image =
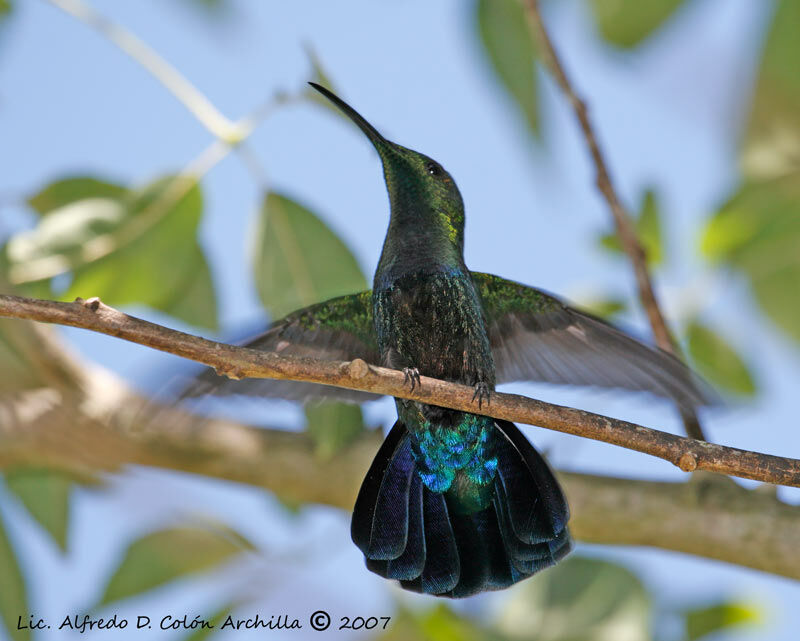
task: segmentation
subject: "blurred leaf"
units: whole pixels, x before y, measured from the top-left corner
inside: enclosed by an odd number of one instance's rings
[[[194,326],[218,329],[217,305],[212,276],[209,266],[199,245],[195,245],[188,259],[188,263],[195,267],[193,272],[185,272],[185,281],[177,286],[178,295],[166,299],[160,309],[173,317],[185,320]]]
[[[45,468],[18,468],[5,471],[6,487],[18,497],[31,515],[53,538],[63,552],[67,550],[67,537],[69,518],[69,505],[72,486],[72,481],[67,475]]]
[[[485,51],[498,78],[522,111],[531,130],[537,137],[540,132],[536,60],[537,56],[536,46],[529,29],[524,9],[519,0],[477,0],[477,19],[479,34]]]
[[[686,619],[687,641],[694,641],[710,634],[723,630],[749,624],[758,624],[763,620],[759,609],[749,604],[737,602],[727,602],[691,610],[686,613]]]
[[[757,391],[755,383],[746,364],[733,347],[721,335],[694,320],[687,329],[687,337],[690,356],[699,372],[713,383],[726,390],[744,396],[753,396]]]
[[[599,317],[608,319],[626,310],[627,306],[626,302],[620,298],[604,298],[581,302],[581,307],[587,311]]]
[[[645,193],[637,222],[637,231],[647,256],[648,263],[659,266],[663,261],[664,256],[662,231],[660,220],[660,210],[656,195],[653,190],[648,189]]]
[[[196,527],[179,527],[153,532],[133,542],[128,548],[121,563],[114,572],[99,604],[104,605],[139,594],[188,575],[212,569],[232,559],[244,551],[255,549],[248,541],[232,530],[226,529],[214,530]]]
[[[630,571],[619,565],[604,561],[573,556],[551,569],[523,583],[509,595],[497,622],[499,630],[512,639],[544,641],[561,641],[568,639],[587,641],[603,641],[609,639],[624,639],[628,641],[650,641],[651,604],[649,595],[642,584]]]
[[[218,11],[224,7],[229,4],[227,0],[187,0],[188,4],[193,5],[200,8],[208,10]]]
[[[115,239],[120,242],[114,252],[75,271],[72,284],[64,298],[99,296],[109,305],[144,304],[168,313],[195,326],[217,329],[216,301],[209,268],[197,241],[197,231],[203,208],[202,194],[196,181],[187,177],[170,176],[158,180],[134,192],[125,201],[125,223],[116,230]]]
[[[446,605],[440,604],[430,609],[419,611],[399,610],[392,618],[391,624],[386,631],[377,637],[381,641],[484,641],[497,640],[496,636],[478,626],[478,624],[458,615]]]
[[[747,276],[756,300],[766,314],[779,326],[796,340],[800,341],[800,291],[797,286],[800,279],[800,172],[779,178],[766,181],[745,183],[740,189],[709,221],[702,239],[701,248],[706,257],[715,262],[724,263]]]
[[[209,617],[201,617],[210,623],[214,627],[208,628],[199,628],[184,637],[183,641],[202,641],[210,637],[218,631],[220,626],[228,615],[235,609],[236,605],[229,603],[218,610]]]
[[[275,193],[269,193],[265,198],[259,215],[254,261],[256,285],[262,302],[273,318],[279,318],[296,309],[340,295],[366,289],[366,280],[354,256],[339,238],[312,212],[289,198]]]
[[[306,504],[302,501],[296,499],[292,497],[283,496],[279,494],[274,494],[274,498],[277,500],[281,507],[283,507],[290,516],[296,516],[300,514]]]
[[[365,430],[361,406],[354,404],[331,402],[308,404],[304,409],[307,421],[307,430],[315,445],[315,454],[324,460],[329,459],[360,436]]]
[[[635,229],[639,240],[645,252],[648,264],[652,266],[658,266],[663,262],[664,258],[663,238],[660,220],[660,209],[656,194],[652,189],[646,190],[641,203],[638,216],[635,221]],[[598,240],[601,246],[613,253],[624,254],[619,238],[616,233],[603,234]]]
[[[66,270],[70,264],[80,264],[84,262],[84,245],[93,238],[111,234],[124,224],[127,213],[122,202],[105,198],[91,198],[70,203],[56,210],[51,211],[34,229],[16,234],[8,242],[8,255],[12,275],[19,265],[24,265],[37,261],[58,260],[63,262]]]
[[[16,392],[41,386],[44,382],[29,358],[30,350],[40,350],[34,331],[22,321],[2,319],[0,323],[0,369],[0,390],[4,393]]]
[[[779,0],[774,15],[764,48],[749,120],[746,129],[743,148],[745,169],[751,178],[762,178],[775,177],[793,171],[800,171],[800,74],[797,69],[800,62],[800,40],[797,36],[800,25],[800,3],[795,0]]]
[[[28,204],[42,216],[60,208],[78,201],[88,199],[98,199],[118,201],[128,194],[128,190],[123,186],[89,176],[81,176],[61,179],[53,182],[43,188],[38,192],[27,199]]]
[[[701,253],[711,262],[724,261],[746,246],[757,234],[760,221],[754,216],[750,216],[730,204],[708,221],[702,236],[700,245]]]
[[[0,0],[0,22],[5,18],[11,14],[13,8],[11,0]]]
[[[342,294],[366,289],[366,280],[352,253],[326,225],[309,210],[281,195],[271,193],[266,196],[261,212],[256,240],[255,264],[257,285],[263,304],[273,317],[280,317],[295,309]],[[315,443],[317,456],[329,458],[354,439],[365,429],[360,406],[340,403],[320,403],[306,406],[307,430]]]
[[[335,88],[323,66],[316,52],[311,45],[306,44],[305,51],[312,69],[312,81],[336,93]],[[343,112],[314,88],[307,85],[303,93],[306,98],[346,121],[352,125],[354,123]]]
[[[31,638],[30,629],[17,630],[18,617],[22,616],[25,622],[30,612],[27,600],[27,589],[13,548],[6,532],[1,513],[0,515],[0,569],[0,616],[8,633],[8,637],[14,641],[25,641]]]
[[[126,191],[122,198],[87,198],[71,202],[47,213],[34,229],[16,235],[9,241],[7,253],[12,280],[37,279],[41,273],[55,273],[72,270],[74,279],[62,298],[99,296],[109,305],[144,304],[168,313],[193,325],[217,329],[215,296],[208,266],[197,241],[197,231],[203,207],[201,192],[195,180],[181,176],[168,176],[135,191]],[[60,188],[42,192],[39,202],[56,202],[56,195],[67,200],[73,194],[75,183],[63,183]],[[83,188],[96,189],[98,184],[83,181]]]
[[[43,342],[43,334],[53,330],[15,319],[0,319],[0,390],[4,394],[22,391],[53,384],[55,379],[60,382],[72,380],[72,374],[61,369],[59,359],[54,358]],[[0,250],[0,292],[35,296],[35,292],[19,291],[37,288],[13,288],[7,280],[8,264],[5,248]],[[44,297],[48,299],[47,292],[43,290]]]
[[[601,33],[605,40],[620,47],[632,47],[637,45],[658,29],[686,0],[590,0],[590,5]]]

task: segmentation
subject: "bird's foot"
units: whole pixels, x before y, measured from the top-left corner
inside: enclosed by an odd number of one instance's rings
[[[477,398],[479,409],[481,409],[483,400],[485,400],[488,406],[490,402],[491,391],[487,383],[483,382],[478,382],[474,387],[474,393],[472,399],[473,403]]]
[[[419,370],[415,367],[412,368],[406,367],[402,369],[404,376],[404,384],[408,383],[412,392],[416,386],[421,386],[420,379],[420,374]]]

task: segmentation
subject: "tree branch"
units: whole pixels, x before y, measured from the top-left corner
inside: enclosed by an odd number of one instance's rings
[[[0,295],[0,316],[60,324],[92,330],[180,356],[205,364],[234,379],[247,377],[280,379],[311,382],[404,398],[463,411],[476,412],[472,387],[424,377],[413,392],[408,388],[401,372],[367,364],[359,359],[349,362],[335,362],[306,358],[290,358],[273,353],[218,343],[151,323],[125,314],[103,304],[98,298],[67,303]],[[776,484],[800,487],[800,461],[792,459],[717,445],[668,433],[600,415],[511,394],[496,393],[480,413],[493,417],[529,424],[617,445],[664,459],[686,471],[705,470]]]
[[[379,431],[370,431],[329,459],[320,458],[307,434],[251,427],[227,421],[197,417],[177,408],[158,406],[136,395],[112,375],[96,369],[87,372],[81,384],[85,397],[42,389],[16,396],[10,404],[0,404],[0,468],[44,465],[90,480],[98,471],[117,472],[125,465],[134,464],[185,472],[262,487],[287,500],[330,505],[351,511],[360,483],[383,437]],[[796,555],[796,534],[800,508],[782,503],[773,494],[744,489],[721,477],[693,477],[689,483],[664,483],[559,472],[573,512],[569,527],[579,541],[607,544],[645,545],[708,557],[800,579],[800,555]]]
[[[596,185],[608,204],[623,249],[630,259],[636,278],[639,299],[646,312],[657,345],[666,352],[677,355],[679,351],[667,326],[656,297],[646,260],[646,255],[632,224],[630,216],[622,204],[611,180],[609,171],[588,115],[586,103],[579,97],[571,84],[544,24],[537,0],[526,0],[528,21],[535,40],[539,43],[542,54],[557,83],[573,108],[596,170]],[[694,411],[679,407],[687,435],[692,438],[705,440],[702,427]]]

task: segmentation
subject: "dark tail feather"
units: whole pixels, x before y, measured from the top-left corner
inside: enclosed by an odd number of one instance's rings
[[[378,452],[362,485],[353,513],[352,539],[365,555],[368,569],[384,577],[399,580],[405,589],[442,596],[465,597],[484,591],[505,588],[557,562],[572,549],[567,525],[569,511],[561,489],[546,463],[513,423],[497,420],[495,424],[495,450],[498,461],[492,502],[483,510],[468,514],[454,508],[455,496],[433,492],[424,485],[417,473],[409,436],[404,426],[398,421]]]

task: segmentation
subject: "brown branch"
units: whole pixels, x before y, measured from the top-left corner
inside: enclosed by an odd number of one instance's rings
[[[697,475],[687,483],[670,483],[559,473],[571,507],[570,527],[578,539],[586,542],[621,545],[643,545],[686,553],[745,566],[800,580],[800,556],[796,552],[797,531],[800,508],[779,501],[774,493],[764,493],[761,489],[747,490],[722,477]]]
[[[117,472],[126,465],[137,464],[202,475],[266,488],[281,498],[302,503],[320,503],[351,510],[358,488],[383,436],[376,430],[365,434],[331,458],[321,459],[307,434],[251,427],[223,420],[201,418],[172,407],[159,407],[136,395],[113,377],[92,367],[82,384],[90,404],[78,395],[60,394],[44,389],[17,396],[10,405],[18,405],[17,411],[0,402],[0,468],[30,466],[54,468],[89,481],[100,471]],[[702,556],[800,579],[800,555],[796,555],[796,533],[800,508],[779,502],[773,493],[746,490],[719,476],[695,477],[688,483],[667,483],[558,472],[572,509],[570,528],[579,541],[607,544],[644,545]],[[9,420],[8,414],[25,418]]]
[[[538,0],[526,0],[527,16],[534,38],[540,45],[541,52],[557,83],[573,108],[596,170],[596,185],[606,200],[613,218],[617,235],[625,252],[629,256],[635,275],[639,298],[646,312],[657,345],[666,352],[677,355],[678,349],[668,329],[655,294],[646,260],[646,255],[632,224],[630,216],[621,202],[614,187],[596,135],[589,119],[586,103],[577,95],[566,73],[545,26],[540,12]],[[688,437],[705,440],[699,420],[693,411],[681,408],[681,415]]]
[[[218,343],[161,326],[127,315],[105,305],[98,298],[67,303],[0,295],[0,316],[60,324],[88,329],[154,348],[205,364],[232,378],[255,377],[312,382],[409,399],[463,411],[476,412],[472,387],[423,377],[420,385],[411,392],[401,372],[367,364],[359,359],[349,362],[335,362],[306,358],[289,358],[273,353]],[[800,461],[792,459],[717,445],[668,433],[600,415],[511,394],[496,393],[481,413],[497,418],[529,424],[617,445],[664,459],[686,471],[705,470],[782,485],[800,487]]]

